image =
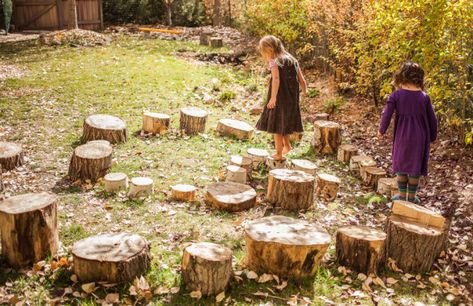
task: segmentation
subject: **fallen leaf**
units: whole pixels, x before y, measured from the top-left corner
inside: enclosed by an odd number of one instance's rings
[[[278,290],[281,291],[285,288],[286,288],[288,283],[286,282],[288,281],[284,281],[279,285],[274,287]]]
[[[246,274],[247,278],[250,279],[257,279],[258,277],[257,273],[253,271],[247,271]]]
[[[78,281],[77,275],[76,274],[72,274],[70,277],[70,280],[75,283]]]
[[[387,284],[392,285],[397,283],[399,281],[391,277],[388,277],[386,280]]]
[[[89,283],[83,284],[82,285],[81,287],[84,292],[88,294],[92,293],[95,289],[95,283],[93,282]]]
[[[176,294],[180,291],[180,287],[172,287],[170,290],[170,291],[172,294]]]
[[[365,274],[361,273],[360,272],[357,276],[357,279],[361,281],[365,281],[367,278],[367,276]]]
[[[154,294],[161,295],[168,294],[170,291],[170,289],[166,287],[162,286],[157,287],[154,291]]]
[[[224,291],[220,293],[216,296],[216,302],[219,303],[225,298],[225,293]]]
[[[119,294],[117,293],[110,293],[106,295],[105,300],[108,303],[118,303],[119,301]]]
[[[203,296],[202,295],[201,291],[193,291],[190,293],[190,297],[195,299],[199,299]]]
[[[258,278],[257,282],[260,283],[265,283],[270,281],[273,280],[273,276],[270,274],[265,274],[267,273],[263,274]]]

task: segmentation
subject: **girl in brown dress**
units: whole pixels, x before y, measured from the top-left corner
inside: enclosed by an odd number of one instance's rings
[[[289,139],[290,134],[303,131],[299,102],[299,87],[302,87],[302,92],[305,96],[306,90],[306,82],[296,59],[286,51],[281,41],[272,35],[269,35],[262,38],[259,43],[259,50],[262,56],[269,64],[271,71],[271,79],[267,99],[267,103],[260,118],[257,123],[256,128],[273,134],[275,143],[276,153],[272,156],[276,160],[284,160],[283,155],[287,154],[292,149]]]

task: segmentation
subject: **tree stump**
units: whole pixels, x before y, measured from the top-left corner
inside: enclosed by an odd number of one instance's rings
[[[349,144],[343,144],[345,145],[341,145],[338,149],[337,158],[337,160],[343,163],[347,164],[350,162],[351,158],[351,157],[356,155],[358,150],[357,150],[356,146]]]
[[[17,144],[9,142],[0,142],[0,164],[5,171],[9,171],[13,169],[22,165],[24,161],[22,147]]]
[[[128,187],[128,178],[126,174],[122,173],[110,173],[104,176],[104,190],[111,193],[116,192],[122,190],[126,190]]]
[[[241,167],[233,165],[230,165],[226,167],[226,177],[225,181],[228,182],[234,182],[244,184],[246,184],[247,177],[247,173],[245,169]]]
[[[2,254],[10,265],[14,267],[19,267],[31,264],[44,259],[48,256],[56,254],[59,244],[57,224],[57,209],[58,197],[48,193],[32,193],[24,194],[8,198],[0,202],[0,223]]]
[[[373,228],[365,226],[346,226],[338,229],[336,237],[336,253],[339,264],[368,275],[371,273],[377,274],[385,262],[385,243],[386,235],[383,231]]]
[[[143,123],[142,130],[147,133],[150,133],[154,135],[156,134],[160,134],[160,135],[164,134],[168,131],[170,123],[170,116],[169,116],[165,114],[150,112],[145,112],[143,115]]]
[[[370,160],[374,161],[374,159],[368,156],[364,155],[354,155],[356,156],[352,156],[350,160],[350,164],[349,166],[350,170],[354,172],[355,173],[359,173],[360,169],[360,165],[361,161]]]
[[[68,175],[72,181],[80,180],[84,181],[88,179],[94,182],[98,179],[104,176],[112,164],[112,147],[108,142],[102,141],[92,141],[77,147],[74,151],[70,162]]]
[[[227,247],[212,243],[204,242],[194,243],[184,249],[181,268],[183,280],[188,290],[193,291],[200,291],[202,295],[206,296],[211,295],[218,294],[225,291],[228,286],[233,273],[232,266],[232,251]]]
[[[300,210],[306,210],[310,208],[313,203],[314,181],[314,177],[302,171],[285,169],[277,169],[269,171],[268,188],[267,197],[269,202],[283,209],[299,211]]]
[[[376,167],[368,167],[364,168],[364,170],[365,175],[363,181],[366,186],[370,186],[375,189],[377,188],[379,179],[386,177],[386,172],[384,169]]]
[[[324,255],[330,243],[331,239],[330,235],[323,229],[304,220],[275,215],[258,219],[249,223],[245,227],[246,255],[245,262],[249,269],[263,273],[275,274],[283,277],[287,277],[295,279],[300,279],[312,276],[316,273],[320,260]]]
[[[398,187],[396,178],[381,178],[378,180],[377,191],[379,194],[384,195],[388,198],[390,198],[394,196],[397,191]],[[393,191],[394,189],[394,193],[393,195]]]
[[[335,122],[320,120],[314,122],[314,136],[312,141],[312,145],[314,149],[317,153],[326,154],[333,154],[337,152],[338,148],[341,143],[341,132],[340,125]]]
[[[404,217],[427,226],[433,226],[439,228],[445,227],[446,221],[442,215],[422,206],[406,201],[397,200],[393,202],[392,210],[392,214]]]
[[[240,140],[247,140],[252,138],[253,134],[254,128],[245,122],[237,120],[231,119],[221,119],[218,123],[216,130],[220,135],[225,136],[232,136]]]
[[[172,197],[176,200],[178,201],[189,202],[195,201],[196,193],[197,188],[195,186],[184,184],[178,184],[171,187],[172,191]]]
[[[245,169],[247,173],[247,178],[251,178],[251,174],[253,169],[253,165],[252,160],[250,157],[246,157],[237,155],[232,155],[230,159],[230,163],[231,165],[235,165],[241,167]]]
[[[187,107],[180,110],[180,130],[185,132],[185,134],[190,135],[196,135],[204,132],[208,114],[207,112],[201,109],[194,107]]]
[[[266,160],[269,155],[269,153],[265,150],[263,149],[251,148],[247,150],[247,152],[248,156],[252,159],[253,165],[253,169],[257,169],[262,165],[264,165]]]
[[[308,160],[298,159],[293,159],[295,160],[291,160],[291,163],[290,168],[294,170],[298,170],[303,171],[310,175],[315,176],[317,167],[315,164]]]
[[[199,39],[200,45],[209,46],[209,39],[212,35],[212,32],[202,32],[200,35]]]
[[[126,233],[108,233],[89,237],[78,241],[72,246],[73,263],[73,271],[81,282],[92,282],[105,281],[111,283],[119,283],[131,281],[138,276],[143,274],[149,269],[151,260],[150,249],[150,245],[145,239],[138,235]]]
[[[320,121],[320,120],[324,121],[328,121],[330,116],[329,114],[325,113],[316,113],[314,117],[314,121]]]
[[[367,174],[366,173],[366,169],[369,168],[376,167],[377,165],[376,161],[373,159],[364,159],[366,160],[361,160],[359,164],[359,173],[362,180],[365,181],[366,179]]]
[[[324,173],[321,173],[316,176],[316,196],[321,198],[327,201],[333,201],[336,197],[338,192],[339,186],[341,182],[339,178],[333,175],[328,174]]]
[[[135,198],[146,197],[154,193],[153,192],[154,184],[152,179],[147,177],[135,177],[131,179],[130,184],[130,188],[128,193],[128,197],[133,198]]]
[[[127,138],[127,130],[125,122],[119,118],[114,116],[103,114],[98,114],[89,116],[85,119],[83,127],[83,132],[82,141],[87,142],[93,140],[106,140],[113,144],[126,142]]]
[[[277,169],[281,169],[286,168],[287,162],[287,160],[286,159],[280,160],[275,160],[272,156],[268,156],[266,159],[265,163],[268,168],[268,169],[272,170]]]
[[[223,39],[220,37],[213,37],[209,38],[209,46],[212,48],[219,48],[223,47]]]
[[[236,212],[249,209],[255,206],[256,202],[256,192],[251,186],[233,182],[217,182],[208,187],[206,195],[206,202],[215,208],[231,212]]]

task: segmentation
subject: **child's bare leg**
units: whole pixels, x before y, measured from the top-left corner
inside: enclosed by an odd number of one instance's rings
[[[274,134],[274,138],[275,144],[276,153],[272,156],[274,159],[279,160],[283,158],[282,154],[283,148],[283,136],[279,134]]]
[[[290,137],[289,135],[285,135],[284,137],[283,135],[283,147],[282,154],[286,154],[290,152],[292,149],[292,147],[290,143]]]

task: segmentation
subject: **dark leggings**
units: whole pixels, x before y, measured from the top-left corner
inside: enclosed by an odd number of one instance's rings
[[[397,173],[397,179],[399,194],[399,198],[402,200],[407,200],[411,202],[415,202],[415,198],[418,186],[419,180],[419,176],[413,176],[403,173]]]

